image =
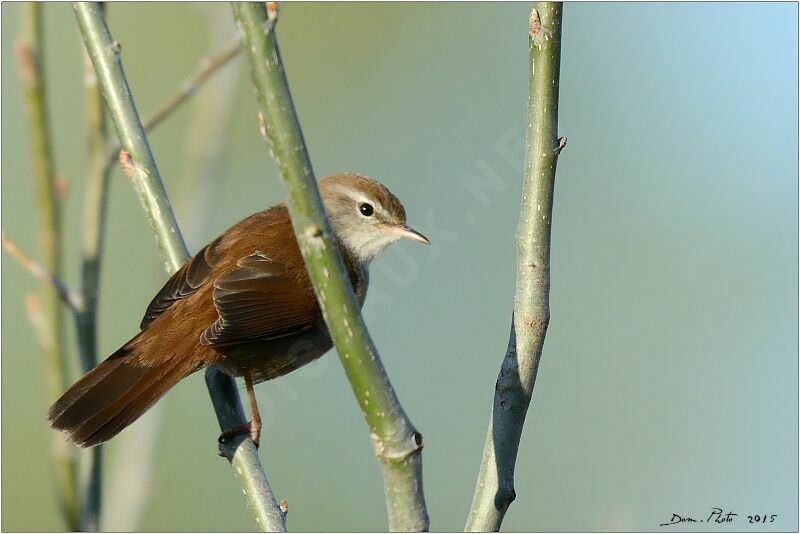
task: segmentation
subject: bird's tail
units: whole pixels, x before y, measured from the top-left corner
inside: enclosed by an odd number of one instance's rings
[[[137,419],[146,411],[174,385],[197,368],[181,358],[172,358],[154,365],[144,365],[138,354],[140,333],[108,358],[82,377],[53,404],[48,413],[48,421],[52,427],[65,432],[71,441],[82,447],[90,447],[109,440]]]

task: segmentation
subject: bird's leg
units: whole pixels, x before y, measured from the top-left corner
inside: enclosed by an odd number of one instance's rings
[[[257,448],[259,445],[262,422],[255,394],[253,381],[250,373],[244,372],[244,378],[250,404],[251,420],[250,422],[227,429],[220,435],[218,441],[221,443],[230,438],[239,435],[249,433]]]
[[[260,439],[260,435],[262,426],[262,422],[258,405],[254,389],[254,385],[250,373],[246,373],[244,378],[249,399],[251,416],[250,428],[251,436],[256,446],[258,447]]]

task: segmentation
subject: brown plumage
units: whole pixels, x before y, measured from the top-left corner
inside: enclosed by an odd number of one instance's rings
[[[326,353],[332,346],[299,250],[285,203],[269,209],[249,216],[206,246],[171,277],[147,308],[141,324],[141,331],[112,355],[77,381],[49,410],[48,419],[54,428],[64,431],[77,445],[89,447],[108,440],[132,423],[182,378],[213,363],[232,376],[243,376],[252,395],[252,384],[284,375]],[[368,265],[372,258],[390,243],[401,237],[427,242],[423,235],[405,226],[405,210],[396,197],[378,182],[358,174],[339,174],[321,180],[320,191],[360,306],[364,304],[368,283]],[[260,422],[256,406],[252,403],[254,439],[258,438]]]

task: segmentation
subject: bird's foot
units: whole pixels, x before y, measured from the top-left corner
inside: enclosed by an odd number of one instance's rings
[[[221,433],[217,441],[222,445],[228,440],[236,436],[249,434],[257,449],[259,447],[261,427],[262,426],[255,421],[250,421],[250,422],[230,428]]]

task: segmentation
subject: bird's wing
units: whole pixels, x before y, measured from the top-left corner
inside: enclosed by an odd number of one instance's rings
[[[259,253],[238,260],[238,267],[215,281],[212,299],[220,317],[202,333],[201,340],[202,345],[222,346],[257,340],[273,339],[298,333],[311,329],[318,316],[318,308],[312,292],[309,296],[310,286],[306,289],[278,263]]]
[[[157,317],[170,307],[173,303],[189,295],[198,289],[207,279],[213,268],[219,259],[219,245],[222,238],[218,238],[198,252],[195,256],[180,268],[168,281],[150,303],[139,327],[143,330]]]

